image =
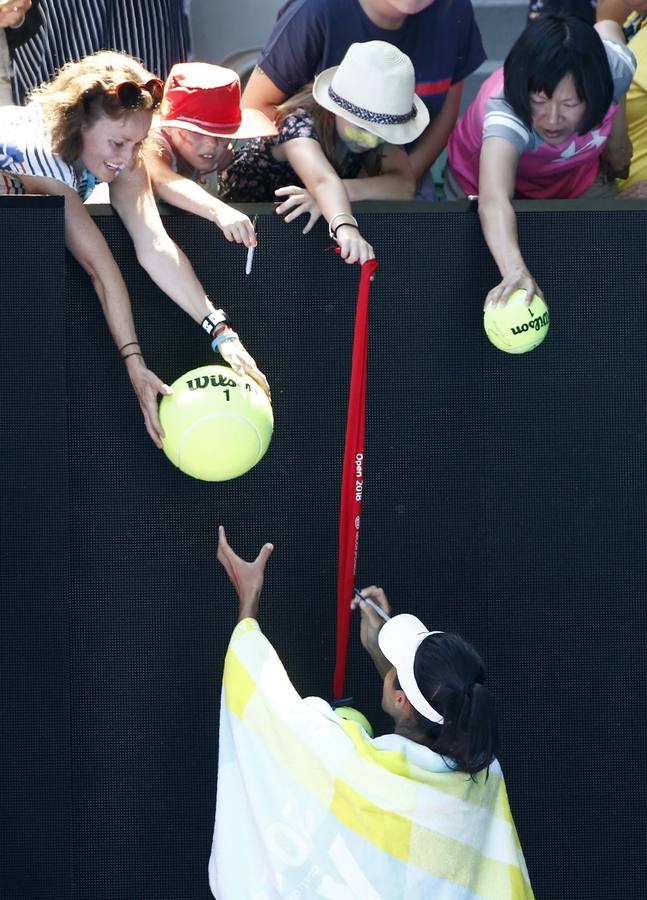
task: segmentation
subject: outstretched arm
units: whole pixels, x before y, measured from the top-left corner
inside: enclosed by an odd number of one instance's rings
[[[199,324],[214,309],[185,255],[166,233],[157,208],[144,161],[139,159],[132,169],[125,169],[110,185],[110,200],[133,240],[138,260],[156,284]]]
[[[343,179],[342,183],[350,201],[373,200],[409,200],[414,198],[416,185],[408,155],[402,148],[391,145],[386,145],[383,153],[381,174],[376,176],[361,176],[353,179]],[[282,199],[281,204],[276,208],[276,212],[285,217],[285,221],[289,223],[303,214],[308,214],[309,218],[303,229],[304,234],[308,233],[321,215],[321,211],[315,199],[305,187],[293,185],[279,188],[275,191],[276,196]]]
[[[216,224],[228,241],[235,241],[249,247],[256,246],[256,237],[254,228],[248,216],[229,206],[211,194],[200,185],[190,179],[173,171],[166,151],[160,150],[154,145],[145,152],[146,167],[149,173],[155,194],[162,200],[176,207],[200,216]]]
[[[120,271],[101,232],[88,213],[76,191],[59,181],[50,178],[21,175],[21,179],[28,193],[45,194],[62,194],[65,199],[65,240],[67,248],[88,274],[101,304],[104,315],[115,344],[119,348],[125,347],[123,354],[126,368],[144,416],[146,428],[155,445],[160,449],[164,433],[159,422],[157,407],[157,394],[170,394],[170,389],[152,372],[146,367],[137,339],[128,292]]]
[[[327,222],[336,219],[338,223],[353,219],[349,198],[341,180],[326,157],[319,143],[311,138],[296,138],[276,147],[275,153],[283,154],[316,202]],[[374,257],[373,249],[354,226],[342,224],[336,231],[336,240],[341,249],[341,257],[348,263],[360,262],[361,264]]]
[[[123,171],[110,185],[111,201],[133,240],[138,260],[154,282],[173,300],[198,323],[202,323],[205,317],[215,311],[186,256],[171,239],[164,228],[155,200],[144,161],[140,159],[132,169]],[[269,395],[269,387],[265,378],[239,340],[231,339],[221,344],[220,353],[240,376],[247,374],[256,380],[264,391]]]
[[[519,151],[508,141],[498,136],[484,139],[481,151],[479,179],[479,215],[484,237],[502,276],[501,282],[488,293],[485,304],[505,304],[512,293],[518,289],[525,289],[527,293],[527,303],[531,302],[534,294],[543,295],[529,271],[521,254],[518,241],[516,216],[511,202],[514,194]]]
[[[373,608],[356,595],[351,602],[351,609],[359,608],[361,613],[360,638],[362,644],[372,658],[382,680],[393,666],[382,653],[378,644],[378,634],[385,622]],[[361,594],[369,598],[384,611],[387,615],[391,616],[391,608],[385,593],[381,587],[370,586],[361,589]]]
[[[246,562],[237,555],[228,544],[224,528],[221,524],[218,531],[218,542],[217,559],[223,566],[239,597],[239,614],[238,621],[247,618],[257,619],[260,597],[263,585],[265,568],[268,560],[274,548],[271,543],[264,544],[254,562]]]

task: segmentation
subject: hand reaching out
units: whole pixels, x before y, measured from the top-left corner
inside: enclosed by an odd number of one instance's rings
[[[275,190],[275,196],[287,198],[276,208],[276,213],[283,215],[286,223],[291,222],[304,213],[309,215],[308,221],[303,229],[303,234],[307,234],[321,216],[321,209],[313,197],[305,187],[287,186]]]
[[[490,306],[505,306],[511,296],[516,290],[521,289],[525,290],[527,294],[525,302],[529,306],[534,296],[537,295],[543,300],[543,293],[528,270],[524,267],[510,273],[510,274],[502,279],[502,281],[489,292],[484,303],[484,307]]]
[[[363,265],[367,260],[375,258],[375,254],[371,245],[363,238],[358,229],[353,226],[342,224],[336,231],[336,241],[340,248],[340,254],[346,263],[351,264],[357,262]]]
[[[254,226],[248,216],[224,203],[219,203],[215,217],[215,223],[221,230],[228,241],[233,242],[241,243],[248,247],[256,247],[257,241]]]
[[[172,395],[172,389],[161,381],[152,371],[147,368],[143,360],[139,355],[134,354],[126,360],[126,365],[131,382],[137,396],[144,417],[146,430],[158,449],[162,449],[162,438],[166,435],[159,421],[157,395]]]
[[[218,542],[217,559],[223,566],[239,598],[239,620],[249,617],[257,618],[258,606],[263,585],[265,567],[274,548],[271,543],[264,544],[254,562],[248,562],[239,557],[228,544],[224,527],[220,525],[218,531]]]
[[[231,339],[221,343],[219,347],[220,354],[230,365],[238,375],[242,377],[246,374],[253,378],[267,395],[271,399],[270,387],[266,378],[263,373],[259,370],[254,360],[244,347],[242,343],[239,339]]]

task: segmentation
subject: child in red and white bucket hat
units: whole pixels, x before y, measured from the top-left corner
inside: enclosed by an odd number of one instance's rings
[[[247,216],[216,198],[218,174],[232,158],[230,142],[275,135],[277,130],[268,117],[258,110],[240,108],[241,91],[239,77],[233,70],[206,63],[181,63],[173,67],[165,86],[160,112],[153,123],[146,152],[147,166],[156,195],[164,201],[213,221],[221,229],[228,240],[255,247],[256,239],[253,225]]]

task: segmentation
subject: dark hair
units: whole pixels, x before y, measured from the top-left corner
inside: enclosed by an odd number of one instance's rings
[[[551,98],[558,83],[568,74],[572,76],[579,99],[587,105],[577,133],[584,134],[603,120],[613,100],[613,79],[603,42],[593,27],[575,16],[545,15],[531,21],[514,44],[504,63],[504,93],[513,110],[530,129],[532,119],[529,94],[537,91]]]
[[[417,725],[427,740],[428,746],[442,756],[450,759],[458,770],[473,774],[487,768],[497,756],[498,733],[493,698],[485,683],[485,667],[478,653],[458,635],[449,633],[437,633],[428,636],[419,646],[414,661],[414,676],[423,695],[444,718],[443,725],[432,722],[414,709]]]

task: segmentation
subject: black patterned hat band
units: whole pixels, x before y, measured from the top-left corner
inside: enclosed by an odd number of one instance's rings
[[[328,88],[328,94],[331,100],[345,111],[363,120],[371,123],[391,125],[404,124],[414,119],[417,114],[417,110],[414,105],[408,113],[398,114],[378,113],[356,105],[335,92],[330,84]]]
[[[326,68],[316,76],[312,90],[313,98],[320,106],[394,145],[402,145],[415,141],[429,124],[429,112],[423,101],[415,94],[415,69],[409,57],[393,45],[382,41],[352,43],[339,65]]]

